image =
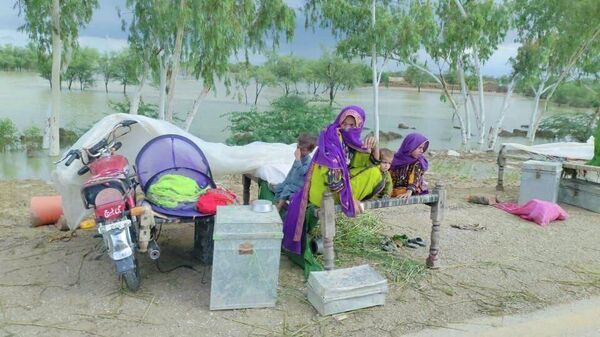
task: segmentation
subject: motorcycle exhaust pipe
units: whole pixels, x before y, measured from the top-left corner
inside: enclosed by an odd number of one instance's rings
[[[322,237],[314,237],[310,242],[310,249],[312,254],[315,255],[322,255],[324,251],[324,243]]]
[[[160,256],[160,249],[158,245],[155,240],[151,240],[153,241],[149,241],[147,249],[149,257],[149,258],[153,260],[157,260]]]

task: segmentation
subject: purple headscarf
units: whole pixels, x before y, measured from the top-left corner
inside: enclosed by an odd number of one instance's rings
[[[303,188],[290,198],[290,203],[283,226],[284,235],[283,242],[283,247],[293,253],[300,254],[306,208],[308,203],[308,197],[314,164],[318,164],[333,169],[338,169],[342,170],[344,187],[340,192],[340,204],[345,214],[351,217],[355,215],[354,202],[351,189],[348,165],[346,161],[347,157],[345,146],[361,152],[368,152],[360,138],[361,132],[365,122],[365,113],[363,109],[357,106],[347,106],[341,110],[335,121],[323,130],[320,135],[317,150],[314,156],[309,170],[306,175]],[[341,124],[348,115],[354,117],[357,127],[346,130],[341,130]]]
[[[411,133],[406,136],[403,141],[398,151],[394,155],[393,160],[391,164],[391,169],[393,169],[404,166],[410,165],[418,161],[425,172],[428,168],[428,162],[426,158],[422,155],[417,158],[415,158],[410,154],[421,145],[424,144],[423,153],[428,149],[429,143],[428,139],[423,135],[419,133]]]

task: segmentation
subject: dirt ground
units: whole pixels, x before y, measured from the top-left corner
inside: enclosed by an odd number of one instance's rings
[[[497,316],[527,312],[552,305],[600,295],[600,215],[563,204],[570,216],[566,221],[554,222],[544,228],[492,207],[468,203],[465,198],[470,194],[495,193],[495,166],[493,156],[478,154],[459,157],[433,156],[429,182],[444,181],[449,198],[441,233],[440,270],[427,270],[422,277],[400,282],[390,282],[385,305],[334,316],[321,317],[307,300],[302,271],[283,256],[281,262],[277,304],[275,308],[216,311],[209,311],[211,271],[190,257],[193,238],[193,224],[175,224],[163,229],[160,242],[162,250],[161,267],[165,269],[185,263],[193,265],[194,270],[182,268],[162,274],[145,255],[139,255],[142,277],[142,288],[135,294],[121,289],[112,264],[104,252],[99,238],[94,238],[95,230],[78,230],[72,238],[60,240],[67,232],[60,232],[53,226],[29,228],[29,201],[32,196],[54,194],[53,186],[43,181],[0,181],[0,323],[0,336],[143,336],[396,336],[430,327],[440,327],[482,316]],[[384,233],[388,235],[404,233],[429,239],[431,225],[428,206],[414,205],[378,211],[384,219]],[[507,191],[500,196],[506,200],[517,198],[519,177],[517,168],[508,168],[506,179]],[[427,248],[402,248],[400,254],[425,262]],[[241,177],[227,177],[221,182],[241,194]],[[483,229],[479,230],[458,229],[451,225]]]

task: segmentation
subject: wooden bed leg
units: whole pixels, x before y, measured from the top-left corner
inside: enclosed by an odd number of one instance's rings
[[[505,150],[505,146],[502,146],[498,154],[497,165],[498,163],[498,176],[496,190],[499,191],[504,191],[503,180],[504,175],[504,171],[506,164]]]
[[[319,216],[321,224],[320,227],[323,240],[323,244],[324,270],[334,270],[334,265],[335,257],[333,241],[335,234],[335,207],[332,193],[326,191],[323,196],[322,206],[320,210],[321,214]]]
[[[246,175],[242,175],[243,193],[243,203],[244,205],[248,205],[249,204],[250,194],[251,178]]]
[[[433,191],[433,193],[438,195],[438,200],[431,208],[431,213],[432,227],[430,241],[429,255],[426,260],[426,265],[428,268],[435,269],[439,268],[438,254],[439,252],[439,241],[440,229],[441,221],[443,220],[445,204],[446,204],[446,192],[442,183],[437,183]]]

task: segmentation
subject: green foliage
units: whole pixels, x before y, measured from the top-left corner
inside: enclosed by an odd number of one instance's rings
[[[51,80],[52,70],[52,60],[51,56],[44,53],[40,53],[38,54],[37,65],[37,71],[40,76],[45,79],[49,81],[51,86],[52,86]]]
[[[59,131],[60,138],[61,140],[61,144],[66,145],[71,145],[75,143],[80,137],[82,134],[81,130],[75,129],[60,128]]]
[[[261,66],[256,68],[255,68],[251,75],[253,80],[255,81],[255,94],[254,105],[256,105],[260,94],[265,87],[273,86],[277,83],[277,79],[276,75],[272,72],[270,67],[266,66]]]
[[[16,47],[9,44],[5,45],[0,47],[0,69],[6,71],[11,71],[34,70],[36,67],[36,57],[35,53],[32,48],[26,47],[28,48]]]
[[[314,74],[314,79],[321,84],[327,89],[329,96],[329,103],[331,106],[339,89],[343,90],[352,89],[360,84],[362,79],[361,71],[363,66],[351,63],[345,60],[340,56],[328,52],[324,52],[320,59],[315,63],[313,65],[312,70]]]
[[[600,106],[600,83],[568,82],[559,87],[552,98],[552,101],[559,104],[563,104],[575,107],[596,107]]]
[[[569,136],[574,138],[580,142],[585,142],[592,134],[594,127],[591,123],[593,119],[593,117],[586,113],[575,113],[571,114],[557,114],[544,119],[539,126],[539,132],[551,132],[561,139]]]
[[[42,130],[36,126],[30,126],[24,130],[21,139],[21,143],[25,148],[28,151],[36,150],[41,148],[43,140]]]
[[[255,141],[286,143],[295,143],[300,133],[307,133],[318,134],[327,123],[331,121],[334,116],[331,106],[325,105],[321,105],[311,104],[305,99],[301,97],[292,95],[280,97],[271,104],[271,111],[259,112],[254,109],[248,112],[233,112],[226,114],[229,120],[229,124],[228,128],[231,132],[231,136],[227,140],[227,144],[242,145]]]
[[[587,163],[589,165],[600,166],[600,123],[598,123],[594,136],[594,155],[592,159],[592,160]]]
[[[18,131],[15,124],[8,118],[2,118],[0,121],[0,150],[4,151],[8,149],[13,148],[18,144],[19,140]]]
[[[116,77],[117,71],[115,61],[116,56],[115,53],[106,53],[100,56],[98,60],[98,64],[97,71],[102,77],[104,82],[105,90],[108,94],[108,84],[111,79]]]
[[[113,68],[114,72],[113,77],[120,82],[123,86],[123,93],[126,94],[126,89],[127,85],[137,84],[141,66],[130,50],[126,49],[116,55],[113,60]]]
[[[192,72],[196,77],[203,80],[205,86],[213,87],[217,78],[225,76],[228,69],[228,64],[231,57],[240,52],[248,53],[250,51],[258,52],[264,49],[266,45],[265,41],[272,41],[273,45],[277,44],[282,32],[290,41],[295,25],[295,12],[282,0],[235,1],[231,0],[214,0],[212,1],[188,1],[189,7],[186,13],[186,20],[189,25],[188,35],[185,40],[186,46],[186,54],[184,58],[189,60]]]
[[[276,54],[272,54],[269,59],[266,65],[275,76],[277,83],[284,91],[285,96],[293,92],[298,95],[297,85],[301,80],[302,82],[307,65],[304,59],[294,56],[280,56]]]
[[[95,81],[94,76],[98,67],[100,56],[97,50],[92,48],[77,48],[74,53],[72,62],[71,63],[63,77],[63,80],[67,81],[69,90],[71,90],[72,83],[77,80],[80,84],[80,90],[93,86]]]
[[[26,32],[37,48],[49,54],[51,53],[52,39],[52,22],[51,18],[52,8],[52,1],[44,0],[16,0],[15,5],[25,17],[25,23],[18,30]],[[59,9],[60,13],[60,37],[67,48],[75,48],[77,45],[78,29],[86,25],[91,20],[93,11],[98,5],[98,0],[61,0]]]
[[[417,87],[419,92],[420,92],[421,86],[427,81],[428,75],[416,67],[417,66],[410,65],[406,70],[404,73],[404,79],[409,83],[412,85]],[[422,66],[426,67],[426,64]]]
[[[148,103],[147,105],[141,98],[138,109],[138,114],[148,117],[154,118],[158,118],[158,107],[156,104]],[[118,102],[109,100],[108,104],[110,108],[119,113],[129,113],[131,104],[129,100],[126,100],[122,102]]]

